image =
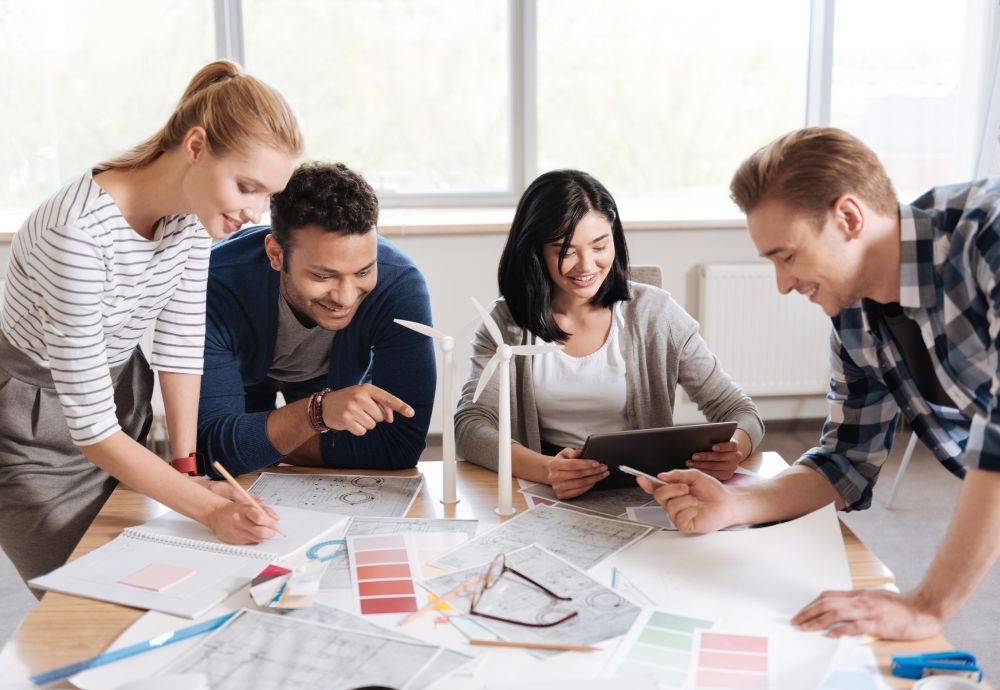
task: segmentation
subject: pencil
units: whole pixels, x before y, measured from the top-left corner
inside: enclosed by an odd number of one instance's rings
[[[497,640],[469,639],[469,644],[475,646],[486,646],[543,650],[556,651],[599,651],[598,647],[590,646],[544,643],[509,641]]]
[[[213,461],[213,466],[234,489],[240,494],[250,503],[262,511],[266,512],[257,500],[243,488],[227,470],[217,461]],[[274,527],[275,531],[284,536],[286,535],[279,527]]]
[[[457,586],[451,590],[431,601],[418,610],[409,614],[397,623],[397,627],[405,625],[411,622],[422,615],[434,609],[465,593],[469,589],[479,583],[481,577],[475,577]]]

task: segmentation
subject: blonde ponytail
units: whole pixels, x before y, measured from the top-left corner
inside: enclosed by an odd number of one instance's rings
[[[209,150],[216,156],[242,152],[253,142],[262,143],[298,156],[302,153],[303,143],[296,116],[284,98],[276,89],[245,73],[234,62],[219,60],[204,66],[191,80],[174,112],[161,130],[126,153],[100,165],[105,169],[135,169],[148,165],[164,153],[181,144],[188,131],[193,127],[199,126],[205,128]]]

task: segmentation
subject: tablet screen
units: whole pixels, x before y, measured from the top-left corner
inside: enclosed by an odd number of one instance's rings
[[[635,486],[635,478],[617,470],[620,463],[653,475],[675,469],[686,469],[686,461],[696,452],[711,450],[712,444],[730,441],[737,427],[736,422],[725,422],[617,432],[588,436],[581,458],[600,461],[609,467],[610,473],[608,477],[596,483],[591,490],[599,490]]]

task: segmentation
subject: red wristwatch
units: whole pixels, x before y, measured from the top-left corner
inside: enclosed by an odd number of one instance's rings
[[[205,473],[203,471],[203,464],[198,453],[192,451],[188,456],[174,459],[170,463],[173,468],[183,474],[194,476],[200,476]]]

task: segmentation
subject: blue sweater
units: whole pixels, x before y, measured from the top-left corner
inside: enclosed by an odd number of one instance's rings
[[[414,418],[395,415],[393,424],[381,423],[359,438],[345,431],[331,431],[320,436],[323,464],[331,468],[394,469],[413,467],[422,452],[431,415],[436,381],[435,352],[432,340],[393,323],[395,317],[431,324],[430,297],[423,276],[412,261],[385,239],[379,236],[377,255],[378,275],[376,288],[366,296],[351,322],[333,338],[328,376],[300,383],[279,382],[268,377],[277,333],[279,273],[271,268],[263,244],[270,227],[260,226],[241,231],[212,249],[208,282],[204,368],[198,418],[198,450],[210,460],[219,460],[233,475],[273,465],[283,458],[266,436],[266,418],[274,408],[278,390],[289,404],[326,386],[337,389],[367,382],[385,389],[414,407]]]

